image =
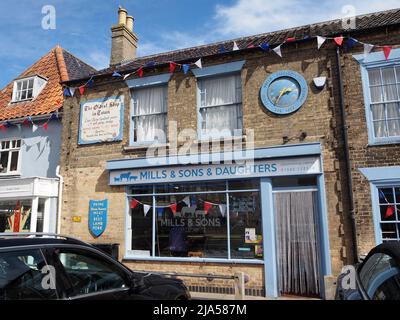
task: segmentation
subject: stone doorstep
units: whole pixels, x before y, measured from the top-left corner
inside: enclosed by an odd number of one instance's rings
[[[194,292],[190,292],[191,296],[193,300],[235,300],[235,296],[233,295],[224,294],[206,293]],[[289,296],[285,296],[277,298],[269,298],[257,296],[246,296],[244,300],[267,300],[265,301],[272,300],[320,300],[322,299],[314,298]]]

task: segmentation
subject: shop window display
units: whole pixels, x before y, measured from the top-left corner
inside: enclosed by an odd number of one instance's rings
[[[30,230],[31,204],[31,200],[19,200],[21,201],[13,200],[8,201],[0,201],[0,232],[29,232]]]

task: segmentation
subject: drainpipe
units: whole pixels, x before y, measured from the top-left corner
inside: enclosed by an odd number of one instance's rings
[[[346,121],[343,90],[342,73],[341,65],[340,52],[338,45],[336,48],[336,58],[338,78],[339,100],[340,108],[341,112],[342,130],[342,135],[344,139],[344,151],[346,166],[346,172],[348,183],[349,192],[348,193],[350,210],[349,211],[351,223],[353,243],[354,263],[359,263],[358,251],[357,230],[355,218],[355,214],[353,192],[351,169],[348,141],[348,135]]]
[[[60,175],[60,166],[57,166],[56,171],[56,175],[59,180],[58,197],[57,219],[57,234],[60,234],[61,230],[61,218],[62,200],[62,195],[64,180],[62,175]]]

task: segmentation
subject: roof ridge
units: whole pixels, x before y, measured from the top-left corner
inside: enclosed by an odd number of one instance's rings
[[[60,74],[61,82],[68,81],[69,79],[69,77],[67,67],[64,58],[63,53],[63,49],[58,45],[52,50],[54,50],[58,68]]]

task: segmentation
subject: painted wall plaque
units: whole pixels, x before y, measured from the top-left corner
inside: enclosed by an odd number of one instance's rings
[[[78,144],[89,144],[113,141],[118,141],[122,140],[123,134],[124,97],[125,96],[115,96],[101,99],[91,100],[85,102],[81,104],[80,115],[79,139]]]
[[[108,205],[108,200],[107,199],[103,200],[90,200],[89,205],[89,229],[94,237],[99,237],[105,230],[107,225]]]

